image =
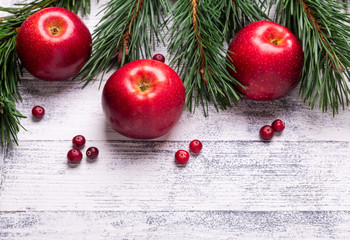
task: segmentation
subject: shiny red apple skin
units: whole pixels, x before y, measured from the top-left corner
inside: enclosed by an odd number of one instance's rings
[[[263,101],[280,99],[288,94],[297,86],[301,79],[304,61],[304,56],[301,44],[298,39],[294,36],[290,30],[283,26],[273,22],[262,20],[250,24],[239,31],[230,44],[228,55],[232,60],[235,68],[235,72],[229,69],[232,76],[248,89],[237,86],[238,90],[250,99]],[[277,45],[272,42],[275,40]]]
[[[137,139],[151,139],[160,137],[170,131],[180,119],[184,109],[185,101],[185,89],[182,81],[175,71],[167,65],[158,61],[147,59],[143,59],[134,61],[125,65],[119,69],[109,78],[104,87],[102,95],[102,106],[107,122],[111,125],[114,130],[127,137]]]
[[[24,67],[34,76],[42,80],[51,81],[57,81],[66,79],[77,74],[90,57],[92,39],[89,30],[80,18],[72,12],[66,9],[58,7],[50,7],[41,10],[31,16],[24,21],[19,30],[16,41],[17,51],[20,59]]]

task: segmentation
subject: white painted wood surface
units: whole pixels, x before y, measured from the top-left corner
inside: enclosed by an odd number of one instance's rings
[[[237,106],[219,114],[211,107],[209,118],[204,118],[199,108],[195,114],[185,111],[178,125],[167,135],[153,141],[137,141],[125,138],[114,131],[105,123],[100,101],[101,93],[97,83],[82,90],[79,81],[45,82],[35,79],[26,72],[21,85],[23,101],[19,106],[20,111],[29,117],[21,122],[28,129],[19,133],[20,145],[11,150],[7,148],[0,150],[0,239],[177,239],[333,239],[350,239],[350,107],[333,117],[331,113],[322,113],[318,109],[312,110],[301,101],[296,90],[284,99],[272,102],[256,102],[244,100]],[[66,154],[71,147],[71,138],[78,134],[83,134],[87,140],[86,146],[97,146],[100,150],[100,157],[95,162],[87,162],[85,157],[79,166],[73,168],[67,165]],[[204,148],[200,154],[192,157],[186,166],[180,166],[174,163],[174,152],[182,148],[187,149],[190,141],[196,138],[203,140]],[[285,131],[270,142],[259,141],[258,131],[261,126],[272,122],[276,118],[282,118],[287,124]],[[31,118],[31,108],[37,104],[45,107],[46,115],[40,122]],[[100,5],[94,4],[92,15],[84,20],[92,31],[99,18],[95,17]],[[155,51],[166,54],[164,46]]]

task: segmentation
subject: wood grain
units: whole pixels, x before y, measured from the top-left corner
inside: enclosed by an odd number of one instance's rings
[[[46,82],[35,79],[25,71],[20,87],[24,102],[18,104],[20,111],[29,117],[21,122],[28,129],[19,133],[19,145],[12,150],[7,147],[0,149],[0,240],[43,239],[175,239],[238,239],[266,240],[271,239],[296,239],[301,240],[350,239],[350,124],[350,107],[333,117],[331,113],[323,113],[318,109],[311,110],[309,106],[301,101],[297,89],[284,99],[268,102],[256,102],[244,99],[236,106],[218,113],[211,105],[208,118],[204,117],[200,108],[193,114],[186,110],[177,126],[165,136],[149,141],[138,141],[125,138],[114,131],[106,124],[101,107],[101,92],[98,82],[83,89],[78,79],[59,82]],[[100,150],[100,157],[95,162],[87,162],[85,158],[75,167],[67,165],[66,153],[72,147],[71,140],[76,134],[83,134],[87,140],[86,147],[97,146]],[[188,148],[189,142],[196,138],[203,140],[204,150],[198,155],[192,155],[186,167],[174,163],[175,150]],[[269,142],[261,141],[257,132],[262,125],[269,124],[278,117],[286,122],[286,130]],[[83,20],[92,32],[100,17],[95,15],[107,0],[100,0],[99,4],[93,1],[92,14]],[[36,105],[43,105],[47,111],[45,117],[39,121],[31,118],[31,108]],[[167,55],[166,46],[158,46],[154,52]],[[102,79],[101,89],[106,82],[112,71]],[[19,1],[5,1],[12,4]]]
[[[309,212],[283,212],[219,211],[188,211],[184,212],[172,211],[158,211],[154,212],[144,211],[97,211],[91,212],[79,211],[65,212],[20,212],[12,213],[4,212],[0,213],[0,238],[8,240],[37,239],[117,239],[130,240],[134,239],[147,240],[187,240],[191,239],[196,240],[200,239],[207,240],[229,240],[234,239],[238,240],[249,239],[263,240],[272,239],[319,240],[326,240],[330,239],[347,240],[350,233],[350,212]]]
[[[188,141],[92,141],[88,140],[87,146],[99,146],[101,153],[97,162],[89,163],[84,160],[77,168],[71,168],[66,163],[66,154],[71,146],[71,141],[23,141],[19,147],[6,153],[3,169],[3,182],[1,188],[1,211],[23,211],[27,210],[44,211],[67,210],[115,210],[152,211],[231,210],[270,211],[283,210],[350,210],[350,160],[350,148],[348,142],[275,141],[268,143],[257,141],[204,141],[204,150],[197,156],[191,156],[190,162],[185,167],[177,166],[174,162],[174,154],[177,149],[188,149]]]
[[[286,128],[281,136],[274,138],[274,141],[294,140],[309,141],[350,141],[350,129],[346,122],[350,122],[350,109],[346,109],[333,117],[331,113],[323,113],[317,109],[311,110],[309,106],[303,103],[296,90],[290,95],[281,100],[269,102],[256,102],[249,100],[242,100],[237,107],[233,107],[225,111],[216,112],[214,108],[210,107],[209,117],[205,119],[199,107],[193,115],[187,109],[177,126],[168,134],[160,138],[160,140],[188,140],[192,138],[198,138],[206,140],[260,140],[258,133],[260,126],[267,124],[271,124],[274,119],[281,118],[286,122]],[[24,99],[18,108],[29,117],[33,105],[43,105],[47,113],[43,121],[37,122],[30,117],[21,122],[29,131],[21,131],[19,136],[20,141],[29,140],[64,140],[71,139],[73,134],[86,133],[90,139],[99,140],[127,140],[115,132],[105,123],[101,105],[101,98],[102,90],[98,90],[98,83],[82,89],[78,81],[68,81],[49,83],[34,79],[25,78],[21,85],[21,91]],[[106,83],[104,79],[102,86]]]

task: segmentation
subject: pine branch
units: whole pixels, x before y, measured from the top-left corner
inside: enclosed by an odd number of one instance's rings
[[[259,20],[268,19],[268,17],[265,12],[268,5],[267,4],[266,0],[224,0],[222,10],[223,11],[221,21],[223,24],[223,32],[225,35],[225,39],[228,43],[232,39],[233,35],[248,24]]]
[[[27,17],[39,10],[48,7],[62,7],[67,9],[76,13],[81,13],[83,17],[84,16],[90,14],[91,6],[91,0],[35,0],[29,3],[25,3],[13,4],[17,7],[7,8],[0,7],[0,11],[8,12],[8,13],[19,16],[23,15]]]
[[[8,99],[4,97],[0,96],[0,124],[1,128],[0,129],[1,142],[2,146],[5,142],[8,142],[10,147],[12,148],[13,146],[12,142],[14,142],[18,145],[17,133],[20,131],[20,127],[24,129],[22,125],[20,124],[20,120],[21,118],[25,118],[16,108],[15,101],[12,99]]]
[[[348,14],[344,13],[344,0],[338,0],[330,1],[316,0],[276,0],[276,20],[290,29],[301,41],[304,51],[305,61],[302,80],[300,88],[300,93],[305,102],[308,102],[312,108],[318,104],[323,111],[327,111],[329,106],[333,109],[333,114],[337,113],[340,107],[344,108],[350,104],[349,100],[350,90],[347,80],[350,76],[349,68],[350,66],[350,19]]]
[[[150,58],[152,50],[154,50],[157,43],[162,42],[164,43],[160,28],[164,21],[164,16],[168,11],[170,5],[168,0],[128,0],[124,1],[116,0],[110,0],[104,7],[100,13],[103,13],[101,20],[98,24],[93,34],[93,50],[92,55],[81,71],[83,81],[85,86],[91,82],[95,81],[97,77],[101,74],[101,80],[106,72],[110,70],[114,67],[119,67],[129,62],[143,58]]]
[[[16,4],[16,7],[8,8],[0,7],[0,11],[6,12],[10,15],[4,17],[0,17],[0,123],[1,145],[3,146],[5,142],[8,142],[11,147],[13,146],[12,142],[18,144],[17,135],[21,128],[20,119],[25,117],[16,108],[16,101],[22,101],[18,88],[20,81],[20,73],[21,69],[16,50],[16,40],[17,32],[22,23],[31,15],[45,7],[54,6],[68,7],[69,9],[77,12],[81,10],[83,14],[89,13],[90,9],[90,0],[71,0],[67,1],[63,0],[36,0],[29,3]]]
[[[67,9],[75,13],[80,13],[83,17],[90,14],[91,8],[91,0],[55,0],[57,1],[53,2],[51,6],[60,7],[66,8]]]
[[[19,64],[17,54],[15,47],[16,37],[16,33],[9,32],[4,38],[1,37],[0,44],[0,123],[1,145],[3,145],[5,141],[9,142],[9,143],[12,148],[12,139],[17,145],[17,134],[20,129],[20,118],[25,118],[16,109],[15,100],[21,100],[20,94],[18,90],[18,84],[19,80],[18,71]],[[0,30],[1,34],[3,32]]]
[[[171,57],[171,61],[170,65],[176,69],[182,78],[186,89],[187,99],[187,105],[192,112],[197,106],[202,105],[204,113],[207,117],[209,102],[213,101],[216,110],[225,109],[235,103],[240,99],[240,95],[234,87],[235,84],[241,85],[237,81],[230,76],[227,68],[233,68],[232,64],[226,60],[226,50],[223,46],[224,37],[222,31],[223,26],[220,21],[224,1],[209,1],[187,0],[185,1],[178,1],[173,5],[172,10],[173,15],[170,19],[173,23],[168,33],[170,41],[168,47],[168,51]]]

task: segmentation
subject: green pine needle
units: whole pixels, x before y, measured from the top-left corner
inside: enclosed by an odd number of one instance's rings
[[[21,128],[20,119],[25,117],[16,108],[16,102],[22,100],[19,92],[18,85],[20,82],[21,69],[16,50],[16,40],[17,32],[22,23],[31,15],[45,7],[56,6],[65,7],[75,12],[82,12],[83,15],[90,12],[90,0],[36,0],[29,3],[16,4],[16,7],[8,8],[4,8],[0,6],[0,11],[6,12],[10,15],[4,17],[0,17],[0,122],[1,146],[4,146],[5,142],[8,142],[11,149],[14,141],[17,145],[18,143],[17,135]]]
[[[241,29],[250,23],[260,20],[269,19],[265,12],[267,7],[266,0],[223,0],[222,3],[222,12],[221,17],[222,15],[221,21],[223,25],[223,34],[225,35],[225,39],[228,43],[231,40],[235,33],[236,33]]]
[[[263,18],[265,15],[256,7],[252,1],[243,1],[239,0],[235,1],[220,0],[214,1],[185,0],[187,1],[177,1],[172,8],[172,16],[170,19],[172,25],[168,33],[170,41],[168,47],[168,51],[171,57],[171,61],[170,65],[175,68],[183,79],[187,95],[187,105],[192,112],[200,105],[203,107],[204,114],[208,116],[208,106],[211,101],[217,110],[226,108],[238,102],[240,98],[240,93],[233,87],[236,85],[242,86],[229,74],[228,68],[235,69],[231,62],[226,59],[226,50],[222,43],[233,35],[234,30],[240,28],[247,22]]]
[[[14,142],[18,145],[18,141],[17,134],[20,130],[20,127],[24,129],[22,125],[20,124],[20,120],[21,118],[25,118],[16,108],[15,102],[14,100],[5,98],[0,96],[0,127],[1,125],[0,132],[2,146],[6,141],[12,149],[13,145],[13,141]]]
[[[217,110],[224,109],[240,100],[240,95],[234,87],[238,82],[231,77],[227,69],[235,67],[226,59],[226,50],[223,46],[223,42],[230,41],[233,35],[248,23],[267,18],[265,12],[273,6],[276,10],[275,20],[290,29],[301,41],[305,56],[305,62],[300,90],[301,97],[313,107],[317,105],[325,112],[330,106],[334,113],[348,105],[350,92],[348,80],[350,76],[350,19],[346,11],[349,2],[345,0],[324,1],[320,0],[271,0],[269,6],[266,0],[215,0],[211,1],[191,0],[176,1],[172,8],[167,0],[110,0],[101,11],[102,17],[93,34],[93,54],[80,73],[86,85],[115,66],[119,67],[131,61],[143,58],[149,58],[157,43],[163,42],[162,27],[171,25],[167,33],[169,40],[168,51],[171,58],[171,64],[183,79],[187,94],[187,105],[191,111],[201,105],[206,116],[208,112],[208,106],[212,102]],[[59,6],[86,14],[90,12],[90,0],[36,0],[29,3],[20,4],[14,8],[0,8],[0,11],[7,12],[11,15],[0,19],[0,125],[1,143],[10,142],[11,147],[13,141],[17,144],[17,134],[21,127],[19,120],[24,117],[16,109],[16,102],[21,100],[18,89],[20,69],[15,48],[15,40],[18,28],[27,17],[44,7],[51,6]],[[164,20],[169,12],[168,19]]]
[[[66,8],[67,9],[73,12],[81,14],[83,17],[90,14],[91,8],[91,0],[55,0],[57,1],[53,2],[51,6],[60,7]]]
[[[302,82],[300,88],[300,93],[305,102],[308,102],[312,108],[318,105],[323,111],[327,111],[329,106],[333,109],[333,114],[337,113],[340,107],[344,109],[350,103],[349,99],[350,91],[348,81],[350,76],[349,72],[350,62],[350,20],[349,16],[344,10],[346,6],[345,1],[341,0],[328,1],[320,0],[276,0],[276,20],[291,30],[300,40],[303,47],[305,59]]]
[[[155,49],[156,44],[160,42],[164,42],[160,28],[164,21],[164,16],[170,5],[168,0],[127,0],[123,1],[117,0],[110,0],[103,8],[100,13],[102,17],[93,34],[93,50],[92,55],[81,71],[83,81],[85,86],[91,82],[94,82],[99,75],[103,78],[103,75],[114,67],[119,67],[129,62],[140,59],[146,58],[150,58],[152,53]]]

